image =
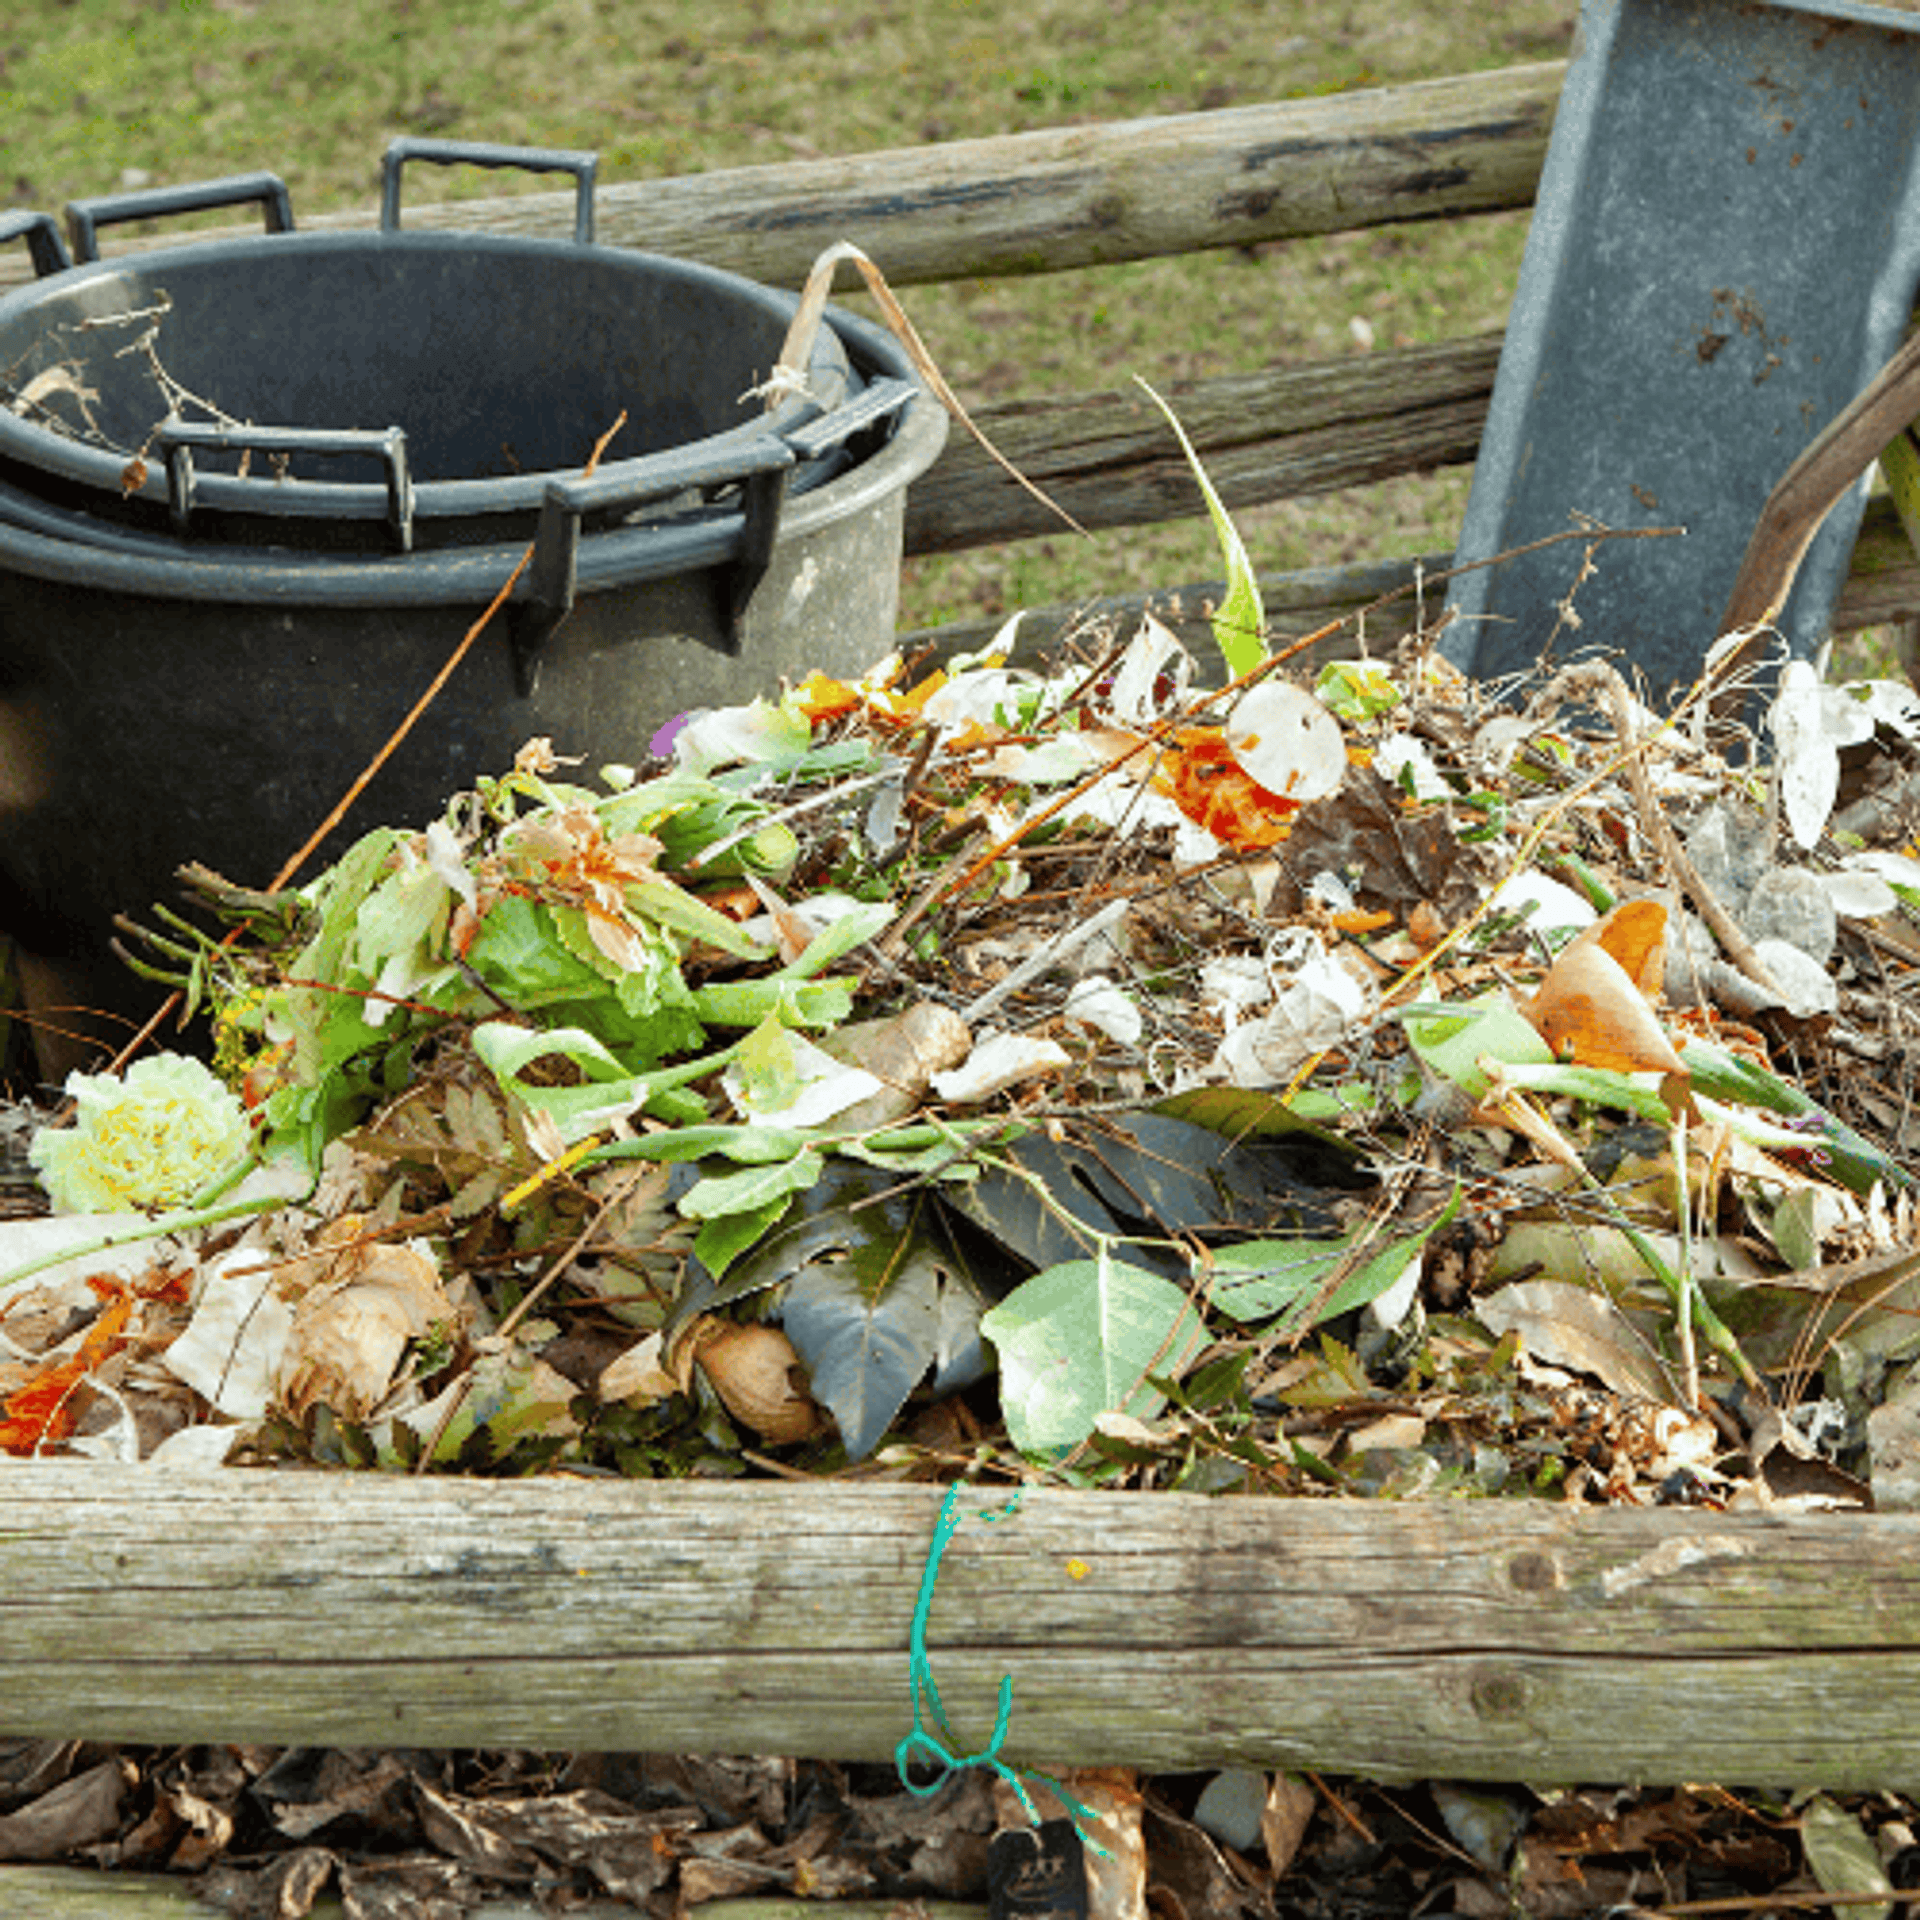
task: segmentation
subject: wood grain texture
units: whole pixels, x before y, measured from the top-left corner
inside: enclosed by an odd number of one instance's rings
[[[797,291],[818,253],[843,238],[865,247],[895,285],[1048,271],[1530,205],[1544,157],[1565,63],[1548,62],[1310,99],[1015,134],[861,154],[602,185],[596,204],[599,242],[706,261]],[[570,239],[575,215],[573,191],[431,203],[432,170],[417,166],[405,176],[403,226]],[[300,212],[297,169],[290,180],[300,229],[355,231],[378,225],[377,207],[309,217]],[[0,251],[0,286],[30,278],[24,247]],[[199,233],[257,234],[257,220]]]
[[[987,1524],[975,1494],[939,1579],[929,1644],[934,1672],[963,1742],[985,1740],[1002,1674],[1015,1686],[1011,1752],[1027,1762],[1307,1766],[1383,1777],[1784,1781],[1841,1788],[1892,1784],[1920,1773],[1920,1526],[1896,1516],[1736,1517],[1486,1503],[1405,1504],[1029,1493],[1016,1516]],[[909,1727],[907,1636],[939,1491],[898,1486],[405,1480],[353,1475],[240,1473],[168,1479],[138,1471],[45,1462],[0,1469],[1,1678],[11,1731],[153,1742],[207,1740],[764,1752],[884,1760]]]
[[[215,1920],[231,1911],[197,1899],[192,1880],[156,1874],[104,1873],[78,1868],[0,1865],[0,1912],[9,1920],[172,1920]],[[820,1901],[789,1898],[740,1899],[703,1903],[699,1920],[822,1920],[894,1920],[902,1911],[902,1902],[876,1899]],[[486,1899],[466,1920],[549,1920],[554,1908],[530,1898]],[[926,1899],[910,1903],[914,1920],[987,1920],[985,1904]],[[592,1900],[564,1908],[569,1920],[631,1920],[636,1908],[628,1901]],[[313,1906],[311,1920],[342,1920],[342,1902],[329,1892]]]
[[[1474,460],[1493,388],[1501,338],[1496,335],[1183,383],[1166,393],[1218,493],[1231,510]],[[1024,399],[972,409],[977,425],[1009,460],[1089,529],[1148,524],[1204,515],[1206,506],[1176,440],[1149,396],[1138,389]],[[1062,531],[1060,519],[1009,477],[971,436],[956,428],[934,466],[909,490],[905,543],[908,554],[950,551]]]

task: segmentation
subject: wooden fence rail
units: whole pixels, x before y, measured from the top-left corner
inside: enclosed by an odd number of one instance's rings
[[[1544,157],[1565,63],[1548,62],[1333,96],[604,185],[596,197],[598,241],[707,261],[776,286],[799,287],[817,254],[840,239],[856,238],[898,285],[1036,273],[1530,205]],[[574,230],[572,190],[402,207],[405,226],[568,239]],[[308,216],[298,210],[302,229],[356,231],[378,225],[377,207]],[[23,249],[0,262],[0,283],[28,277]],[[258,221],[215,228],[222,236],[258,231]]]
[[[1386,1778],[1886,1786],[1920,1777],[1920,1528],[1904,1517],[1573,1510],[1534,1502],[1359,1502],[1027,1491],[1014,1515],[986,1523],[1007,1495],[975,1488],[939,1573],[926,1644],[934,1679],[967,1750],[986,1743],[1003,1674],[1014,1682],[1009,1755],[1032,1765],[1129,1764],[1166,1771],[1226,1763],[1321,1768]],[[942,1490],[881,1484],[525,1482],[234,1472],[177,1476],[90,1464],[33,1463],[0,1467],[0,1695],[9,1732],[161,1743],[211,1741],[780,1753],[885,1761],[910,1728],[909,1630]]]

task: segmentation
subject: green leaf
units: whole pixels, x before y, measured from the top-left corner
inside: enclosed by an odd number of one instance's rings
[[[799,838],[787,824],[767,818],[770,808],[749,796],[729,793],[708,780],[699,781],[704,797],[689,796],[678,804],[642,815],[643,827],[661,841],[660,865],[669,870],[699,880],[736,878],[749,873],[780,884],[795,865],[801,850]],[[720,853],[706,858],[706,850],[745,830],[751,831]]]
[[[377,975],[386,960],[422,946],[438,928],[442,928],[451,909],[452,891],[447,882],[423,861],[408,858],[381,879],[366,897],[355,915],[352,950],[355,968],[369,976]]]
[[[1233,1141],[1307,1135],[1348,1154],[1352,1151],[1348,1143],[1321,1123],[1351,1112],[1370,1111],[1376,1101],[1370,1086],[1355,1082],[1330,1091],[1306,1086],[1287,1098],[1269,1090],[1220,1085],[1198,1086],[1165,1097],[1153,1104],[1152,1113],[1199,1126]]]
[[[321,920],[314,937],[289,967],[288,974],[306,984],[285,989],[282,1008],[294,1040],[293,1071],[302,1081],[318,1081],[356,1053],[378,1041],[380,1033],[365,1020],[360,997],[339,990],[349,977],[347,960],[355,938],[358,914],[378,881],[387,858],[399,836],[390,829],[378,829],[363,836],[313,888]],[[363,975],[356,985],[370,985],[370,977]]]
[[[568,1061],[598,1082],[621,1082],[631,1077],[630,1068],[591,1034],[580,1029],[533,1030],[508,1021],[491,1021],[474,1028],[472,1039],[475,1052],[502,1081],[514,1080],[533,1064],[558,1056]]]
[[[1628,1112],[1663,1126],[1670,1124],[1674,1115],[1659,1093],[1660,1074],[1649,1070],[1635,1073],[1557,1063],[1549,1065],[1512,1064],[1503,1069],[1503,1079],[1514,1088],[1583,1101]]]
[[[626,1159],[676,1164],[712,1156],[724,1157],[744,1166],[790,1160],[809,1144],[810,1136],[797,1130],[751,1125],[715,1124],[686,1126],[611,1143],[583,1157],[583,1167]]]
[[[1813,1876],[1824,1892],[1837,1895],[1891,1895],[1893,1888],[1876,1846],[1857,1817],[1823,1794],[1810,1799],[1800,1816],[1802,1842]],[[1842,1910],[1862,1920],[1887,1920],[1893,1909],[1889,1899],[1850,1905]]]
[[[735,1046],[730,1067],[740,1086],[740,1104],[749,1109],[779,1110],[791,1105],[800,1093],[803,1081],[792,1032],[770,1016],[756,1024]]]
[[[1911,1177],[1879,1149],[1823,1109],[1801,1089],[1776,1077],[1758,1064],[1697,1037],[1682,1045],[1681,1056],[1697,1093],[1782,1114],[1807,1125],[1802,1151],[1815,1160],[1822,1171],[1857,1194],[1866,1194],[1878,1180],[1892,1187],[1911,1187]]]
[[[773,949],[744,932],[741,925],[665,878],[631,884],[624,890],[630,908],[689,941],[697,940],[739,958],[760,961],[772,958]]]
[[[504,1002],[520,1011],[533,1011],[556,1002],[605,995],[608,987],[596,969],[571,953],[544,906],[516,894],[503,894],[488,907],[466,956],[469,965]]]
[[[1478,1062],[1488,1056],[1507,1066],[1556,1065],[1551,1048],[1501,990],[1497,990],[1471,1003],[1420,1003],[1398,1010],[1412,1046],[1431,1071],[1458,1086],[1475,1102],[1485,1097],[1491,1081]]]
[[[811,1187],[820,1179],[824,1163],[819,1153],[807,1148],[787,1161],[747,1167],[732,1174],[703,1177],[680,1198],[678,1205],[683,1216],[709,1221],[727,1215],[757,1212],[777,1202],[783,1206],[788,1195]]]
[[[1366,1229],[1339,1239],[1252,1240],[1215,1251],[1207,1304],[1243,1323],[1265,1321],[1297,1307],[1303,1313],[1288,1323],[1288,1332],[1325,1322],[1380,1298],[1400,1280],[1434,1231],[1454,1217],[1460,1200],[1457,1185],[1444,1208],[1417,1233],[1392,1240],[1369,1255]],[[1320,1293],[1349,1262],[1351,1267],[1323,1302],[1313,1306]]]
[[[856,981],[842,977],[818,980],[771,977],[756,979],[708,983],[692,990],[692,1007],[699,1020],[716,1027],[754,1027],[772,1018],[787,1026],[821,1029],[841,1024],[851,1015]]]
[[[1188,437],[1170,406],[1144,379],[1135,378],[1160,409],[1176,435],[1208,508],[1225,567],[1228,591],[1213,617],[1212,630],[1230,676],[1236,679],[1253,670],[1266,656],[1264,636],[1265,615],[1256,577],[1239,534],[1205,472]]]
[[[521,1105],[550,1117],[568,1145],[584,1138],[612,1120],[653,1105],[664,1091],[706,1076],[724,1061],[726,1054],[710,1055],[669,1067],[634,1073],[592,1034],[580,1028],[528,1029],[506,1021],[489,1021],[472,1030],[474,1052]],[[527,1068],[554,1055],[567,1060],[589,1076],[585,1084],[553,1086],[530,1083],[524,1076]]]
[[[784,980],[812,979],[862,943],[877,937],[895,918],[895,908],[888,902],[863,904],[843,912],[816,933],[803,952],[775,977]]]
[[[725,1213],[705,1222],[694,1237],[692,1251],[695,1258],[715,1280],[720,1279],[735,1259],[776,1227],[792,1202],[792,1194],[784,1194],[755,1211]]]
[[[1315,680],[1315,694],[1339,719],[1357,724],[1379,717],[1401,704],[1404,695],[1385,667],[1378,662],[1366,660],[1331,661],[1321,668]]]
[[[1145,1382],[1147,1375],[1178,1379],[1207,1341],[1204,1325],[1185,1292],[1168,1280],[1104,1255],[1091,1260],[1065,1262],[1036,1274],[983,1317],[981,1331],[999,1353],[1002,1409],[1014,1444],[1023,1452],[1041,1453],[1075,1447],[1092,1433],[1099,1414],[1115,1410],[1146,1419],[1164,1404],[1163,1394]]]

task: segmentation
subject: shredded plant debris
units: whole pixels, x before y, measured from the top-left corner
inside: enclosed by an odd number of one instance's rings
[[[1153,621],[1039,667],[1012,665],[1013,628],[985,658],[806,680],[777,699],[679,717],[634,766],[578,769],[540,740],[429,823],[371,831],[309,885],[261,894],[191,870],[199,912],[130,930],[130,958],[183,989],[218,1076],[170,1055],[76,1084],[73,1116],[26,1130],[61,1212],[6,1225],[0,1444],[16,1453],[518,1473],[974,1475],[1141,1488],[1888,1506],[1906,1498],[1913,1287],[1903,964],[1920,869],[1905,840],[1920,705],[1901,687],[1782,688],[1775,759],[1765,771],[1710,746],[1705,711],[1656,720],[1605,666],[1547,676],[1524,710],[1491,703],[1423,646],[1326,665],[1310,687],[1262,652],[1222,693]],[[206,1163],[239,1095],[252,1125],[231,1165]]]

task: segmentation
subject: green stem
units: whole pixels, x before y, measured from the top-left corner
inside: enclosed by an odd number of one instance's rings
[[[142,1224],[62,1248],[0,1275],[0,1294],[50,1268],[146,1240],[187,1233],[235,1219],[279,1209],[291,1204],[285,1196],[276,1195],[207,1208],[190,1208],[157,1215]]]
[[[1627,1218],[1603,1183],[1582,1165],[1581,1172],[1585,1186],[1605,1202],[1611,1219],[1638,1253],[1652,1275],[1668,1293],[1676,1309],[1737,1372],[1743,1384],[1756,1391],[1761,1387],[1758,1375],[1739,1348],[1738,1343],[1706,1299],[1702,1291],[1671,1270],[1644,1234]]]

